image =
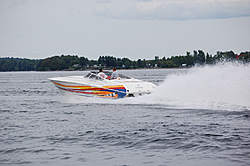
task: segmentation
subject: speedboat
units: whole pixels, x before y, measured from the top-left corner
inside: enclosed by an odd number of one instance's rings
[[[87,75],[83,76],[75,76],[59,77],[49,78],[49,80],[53,82],[56,87],[61,91],[64,96],[70,94],[88,97],[93,97],[110,98],[115,99],[129,97],[134,97],[146,94],[151,94],[156,87],[153,83],[140,80],[126,76],[122,74],[119,74],[119,77],[115,79],[110,79],[112,72],[108,71],[104,71],[107,77],[105,78],[98,76],[98,71],[90,71]]]

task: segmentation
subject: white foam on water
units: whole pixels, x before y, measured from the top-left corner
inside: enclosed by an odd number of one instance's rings
[[[194,108],[215,109],[240,110],[250,110],[250,66],[246,65],[236,62],[227,62],[221,63],[211,66],[195,67],[191,69],[188,73],[182,74],[177,74],[168,76],[162,84],[158,86],[152,94],[134,98],[129,98],[114,100],[94,98],[89,98],[85,99],[79,98],[68,98],[68,102],[73,103],[100,103],[123,104],[164,104],[170,107]]]
[[[250,66],[246,65],[236,62],[225,62],[227,63],[222,63],[212,66],[195,67],[191,69],[187,74],[183,75],[172,75],[171,77],[167,77],[165,81],[160,85],[150,97],[151,98],[149,101],[157,103],[175,105],[182,106],[190,108],[219,109],[244,110],[250,108]]]

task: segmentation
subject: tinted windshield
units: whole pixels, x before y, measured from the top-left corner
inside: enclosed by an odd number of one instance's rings
[[[89,73],[83,77],[88,78],[91,74],[92,73]]]

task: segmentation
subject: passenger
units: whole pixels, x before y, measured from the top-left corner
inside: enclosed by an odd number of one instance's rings
[[[106,74],[102,72],[104,71],[101,69],[99,69],[99,71],[98,76],[104,78],[104,79],[107,78]]]
[[[119,77],[119,75],[118,70],[117,72],[115,66],[113,69],[113,72],[111,76],[111,79],[117,79],[115,78]]]

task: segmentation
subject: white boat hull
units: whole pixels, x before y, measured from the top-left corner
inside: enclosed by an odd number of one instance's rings
[[[115,80],[99,79],[100,78],[92,79],[86,78],[82,76],[70,76],[68,77],[61,77],[49,78],[54,84],[64,95],[69,94],[88,97],[94,97],[111,98],[115,99],[129,97],[134,97],[146,94],[151,94],[156,86],[152,83],[139,80],[135,79],[113,79]]]

